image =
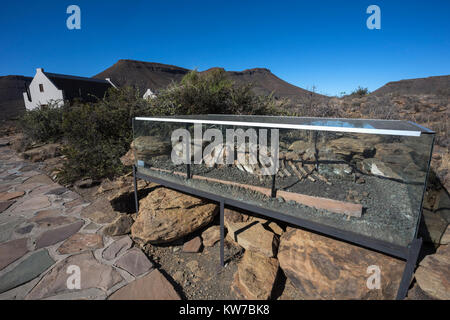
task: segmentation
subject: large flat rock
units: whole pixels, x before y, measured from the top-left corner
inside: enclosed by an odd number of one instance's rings
[[[0,201],[0,213],[1,213],[10,207],[15,201]]]
[[[49,246],[57,243],[68,238],[74,234],[79,231],[80,228],[84,225],[84,221],[80,220],[71,224],[57,228],[46,231],[39,236],[36,240],[36,249]]]
[[[182,300],[171,284],[159,270],[155,269],[146,276],[137,279],[113,293],[108,299],[111,300]]]
[[[1,192],[0,195],[0,201],[7,201],[20,197],[24,195],[24,191],[18,191],[14,192]]]
[[[69,238],[58,248],[57,252],[60,254],[68,254],[79,253],[83,251],[90,250],[94,250],[103,247],[103,236],[96,234],[92,234],[76,233]]]
[[[47,196],[37,196],[26,200],[23,202],[17,205],[13,210],[14,212],[31,211],[36,211],[49,207],[51,204]]]
[[[118,257],[119,256],[131,247],[133,243],[130,237],[129,236],[125,236],[115,241],[106,248],[102,253],[102,257],[107,260],[112,260]]]
[[[67,272],[69,266],[78,266],[80,269],[80,274],[81,278],[80,283],[80,290],[95,288],[106,291],[123,280],[122,276],[112,267],[107,265],[102,264],[96,260],[91,252],[86,252],[80,254],[71,256],[58,263],[52,270],[48,272],[28,295],[25,299],[41,299],[58,295],[64,293],[77,291],[75,289],[69,290],[67,287],[68,278],[72,275]]]
[[[153,268],[153,265],[147,257],[141,250],[137,248],[133,248],[127,252],[122,256],[115,262],[115,266],[116,266],[126,271],[135,277],[143,274],[147,272]]]
[[[4,292],[19,286],[35,278],[56,262],[51,258],[46,250],[42,250],[34,253],[21,262],[12,270],[0,277],[0,293]]]
[[[8,265],[20,258],[28,252],[27,243],[26,237],[21,239],[14,240],[0,244],[0,270],[4,269]]]

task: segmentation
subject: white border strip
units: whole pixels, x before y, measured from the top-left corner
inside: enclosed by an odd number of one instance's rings
[[[387,135],[410,136],[415,136],[417,137],[421,135],[420,131],[393,130],[383,129],[357,128],[335,127],[308,125],[284,124],[255,122],[208,120],[189,119],[171,118],[163,118],[141,117],[135,117],[136,120],[153,121],[165,122],[210,124],[226,125],[239,126],[260,127],[286,129],[293,129],[312,130],[321,131],[344,132],[355,133],[378,134]]]

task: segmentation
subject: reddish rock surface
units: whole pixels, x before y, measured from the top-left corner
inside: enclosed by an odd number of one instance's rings
[[[25,238],[10,241],[0,244],[0,270],[4,269],[7,266],[18,259],[25,255],[28,251],[27,244],[27,239]]]
[[[118,257],[119,256],[131,247],[133,243],[130,237],[126,236],[123,237],[115,241],[111,244],[103,251],[102,256],[104,259],[108,260],[112,260]]]
[[[167,243],[181,238],[205,226],[210,223],[218,211],[218,207],[216,204],[205,202],[205,200],[191,196],[169,189],[160,187],[152,192],[145,198],[140,201],[139,214],[131,229],[133,238],[143,243]]]
[[[76,233],[69,238],[58,248],[57,252],[60,254],[68,254],[77,253],[88,250],[94,250],[103,247],[103,239],[101,235],[95,234],[90,234]]]
[[[180,300],[181,298],[170,283],[159,270],[155,269],[147,275],[141,278],[139,278],[115,292],[108,298],[111,300]]]
[[[42,234],[36,239],[36,249],[52,245],[57,243],[68,238],[74,234],[84,225],[84,221],[80,220],[76,222],[62,227],[53,229],[46,231]]]
[[[271,298],[274,285],[276,280],[279,267],[278,259],[273,258],[269,258],[252,251],[246,250],[242,259],[238,265],[238,271],[236,272],[232,286],[232,290],[236,293],[238,297],[250,300],[266,300]]]
[[[182,247],[183,252],[194,253],[196,253],[200,251],[202,244],[202,239],[198,236],[184,243],[183,248]]]
[[[316,234],[299,229],[289,228],[281,237],[278,255],[280,266],[285,274],[300,291],[301,295],[304,299],[395,299],[404,267],[404,262],[363,248]],[[380,273],[380,289],[369,289],[367,285],[368,278],[374,273],[368,271],[368,266],[379,266]]]
[[[69,266],[76,266],[80,268],[80,289],[97,288],[105,291],[111,288],[116,284],[123,280],[122,276],[110,266],[105,265],[100,263],[96,260],[91,252],[87,252],[71,256],[61,261],[50,270],[31,291],[26,298],[29,299],[40,299],[57,295],[64,292],[68,292],[67,283],[68,277],[75,273],[67,273]]]
[[[134,249],[129,250],[116,261],[115,266],[119,267],[134,276],[138,276],[143,274],[153,268],[153,265],[146,256],[141,250],[137,248],[132,248]]]

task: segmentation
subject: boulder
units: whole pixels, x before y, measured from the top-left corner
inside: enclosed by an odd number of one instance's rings
[[[182,251],[185,252],[192,253],[196,253],[200,251],[202,244],[202,239],[198,236],[184,243],[183,246]]]
[[[246,250],[241,260],[238,264],[238,270],[235,274],[233,283],[232,284],[232,291],[234,291],[238,297],[250,300],[266,300],[271,298],[272,293],[277,276],[279,265],[278,260],[274,258],[268,258],[252,251]]]
[[[119,215],[114,221],[107,225],[105,227],[103,230],[103,234],[106,235],[111,236],[115,236],[124,235],[130,233],[131,229],[132,226],[134,221],[131,215],[125,214],[119,214]]]
[[[245,222],[249,220],[250,218],[251,217],[247,215],[239,212],[235,210],[227,209],[229,208],[224,208],[224,220],[225,224],[229,222],[233,223],[240,222]]]
[[[438,245],[441,243],[443,235],[446,230],[448,223],[441,215],[439,211],[434,212],[430,210],[424,208],[422,218],[420,222],[419,230],[419,234],[423,237],[424,241],[432,243]]]
[[[280,266],[285,274],[300,292],[301,296],[306,299],[395,299],[404,268],[404,262],[382,254],[347,243],[299,229],[290,228],[281,236],[278,256]],[[367,285],[374,274],[369,267],[376,266],[380,269],[380,287],[369,289]]]
[[[47,159],[56,157],[61,155],[61,145],[56,143],[52,144],[49,144],[28,150],[23,153],[23,155],[25,159],[29,159],[33,162],[43,161]]]
[[[450,268],[450,255],[448,250],[442,254],[439,253],[426,256],[420,263],[416,271],[415,276],[417,282],[421,289],[430,296],[436,299],[450,300],[450,280],[449,276]]]
[[[251,222],[243,223],[228,224],[227,230],[231,238],[246,250],[254,251],[260,254],[268,257],[272,257],[276,256],[279,242],[278,237],[273,233],[265,229],[262,224],[256,221]]]
[[[79,188],[88,188],[92,187],[92,186],[97,183],[92,179],[90,178],[84,178],[80,180],[76,182],[75,181],[75,186]]]
[[[120,158],[121,163],[125,166],[131,166],[135,164],[135,160],[134,153],[132,149],[130,149],[127,153]]]
[[[203,243],[205,247],[209,247],[214,246],[214,244],[220,240],[220,226],[215,225],[210,227],[203,232],[201,236]]]
[[[181,238],[211,223],[218,210],[218,205],[206,202],[205,200],[178,192],[167,188],[157,188],[140,201],[139,209],[139,214],[131,229],[132,238],[143,243],[167,243]]]
[[[277,223],[272,221],[268,224],[268,228],[274,233],[279,236],[281,236],[281,235],[284,231]]]

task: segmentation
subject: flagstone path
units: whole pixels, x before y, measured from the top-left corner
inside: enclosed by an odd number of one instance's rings
[[[139,248],[133,246],[133,242],[128,236],[110,237],[102,233],[102,226],[110,222],[102,216],[101,211],[94,214],[87,214],[82,211],[91,204],[86,202],[76,193],[54,182],[47,176],[41,172],[42,164],[28,162],[19,157],[8,145],[8,140],[4,138],[0,140],[0,299],[106,299],[110,296],[114,299],[180,299],[170,283]],[[80,282],[75,281],[79,270]]]

